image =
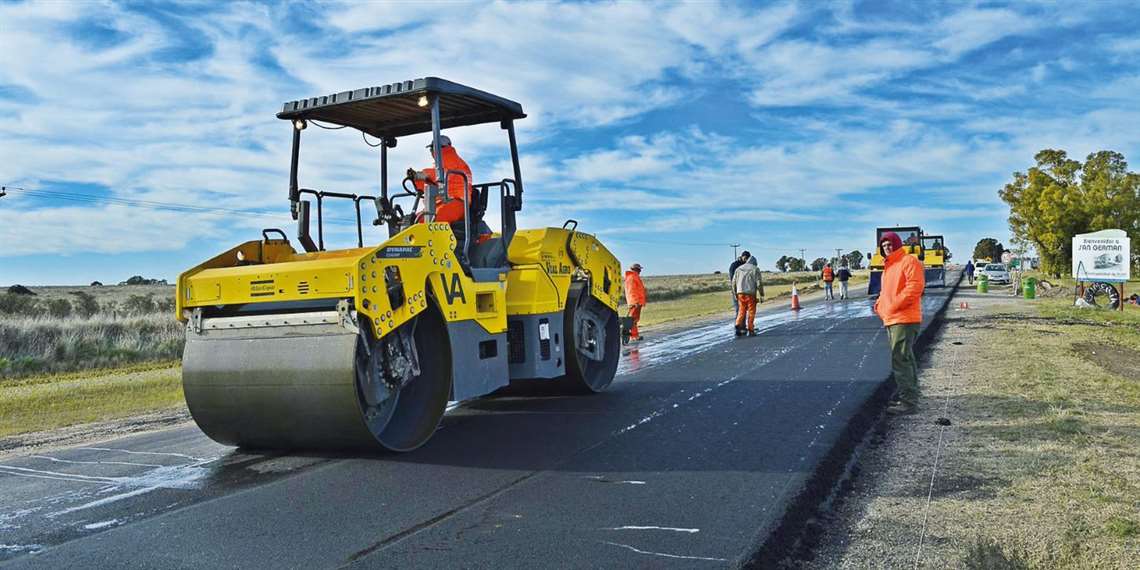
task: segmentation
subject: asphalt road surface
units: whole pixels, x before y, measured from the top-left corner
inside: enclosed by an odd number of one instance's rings
[[[706,324],[653,339],[624,357],[612,389],[599,395],[572,397],[498,397],[471,402],[449,411],[438,434],[422,449],[405,455],[264,455],[245,453],[209,441],[193,424],[97,444],[14,458],[0,464],[0,565],[15,567],[167,568],[490,567],[720,567],[744,565],[802,497],[808,481],[843,437],[845,427],[867,404],[889,375],[886,335],[865,297],[844,301],[811,300],[796,314],[783,307],[769,309],[759,318],[759,337],[735,339],[727,323]],[[947,301],[950,289],[931,289],[924,300],[927,322]]]

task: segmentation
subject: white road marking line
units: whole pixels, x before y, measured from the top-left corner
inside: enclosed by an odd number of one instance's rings
[[[94,507],[106,505],[124,499],[148,493],[163,487],[154,486],[141,488],[96,500],[85,504],[69,508],[47,515],[50,518]]]
[[[87,461],[71,460],[41,455],[32,455],[28,457],[56,462],[74,464],[116,465],[134,466],[156,468],[164,466],[156,464],[149,464],[129,462],[103,461]]]
[[[76,480],[81,481],[108,484],[106,483],[114,484],[119,482],[119,478],[95,476],[90,476],[75,474],[33,469],[6,465],[0,465],[0,472],[6,472],[12,470],[19,473],[7,473],[14,475],[28,474],[35,475],[40,475],[46,478],[65,478],[68,480]]]
[[[647,555],[657,556],[676,559],[713,561],[722,562],[727,562],[727,560],[722,558],[718,558],[694,556],[680,555],[641,550],[629,545],[607,541],[601,541],[605,544],[625,548],[637,553]]]
[[[137,451],[115,448],[93,447],[80,447],[79,449],[102,451],[117,452],[129,454],[167,456],[184,458],[194,461],[205,461],[207,459],[179,453],[162,452]]]
[[[606,529],[609,530],[659,530],[679,532],[690,533],[699,533],[701,529],[693,528],[661,527],[662,526],[645,526],[627,525],[625,526],[617,527]]]
[[[96,530],[112,526],[117,524],[121,521],[118,519],[110,519],[112,520],[103,521],[84,525],[83,528],[87,530]]]

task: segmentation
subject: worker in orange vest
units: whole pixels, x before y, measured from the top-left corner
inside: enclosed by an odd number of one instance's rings
[[[830,263],[826,263],[821,272],[821,278],[824,284],[825,294],[825,300],[834,300],[833,286],[833,282],[835,278],[835,275]]]
[[[465,204],[469,204],[472,179],[472,172],[466,162],[460,157],[447,136],[442,135],[439,137],[442,167],[445,171],[454,172],[458,171],[466,175],[466,180],[461,176],[449,174],[447,182],[447,196],[451,200],[445,202],[443,195],[437,195],[435,200],[436,212],[435,222],[451,223],[462,221],[466,215]],[[438,185],[436,170],[433,165],[418,172],[410,168],[408,174],[413,180],[414,187],[422,194],[425,184]],[[427,147],[432,155],[434,164],[434,146],[430,144]]]
[[[638,325],[642,310],[646,303],[646,290],[640,276],[643,267],[637,263],[633,263],[625,273],[624,284],[627,304],[629,308],[628,316],[632,318],[632,325],[630,331],[630,342],[640,341],[643,337],[639,334]]]
[[[915,256],[908,254],[900,237],[893,232],[884,232],[880,238],[880,252],[884,259],[884,268],[881,279],[881,292],[873,307],[888,331],[893,378],[897,388],[897,400],[888,408],[888,412],[895,414],[910,414],[916,411],[919,397],[918,370],[914,348],[922,320],[922,300],[925,284],[923,263]]]

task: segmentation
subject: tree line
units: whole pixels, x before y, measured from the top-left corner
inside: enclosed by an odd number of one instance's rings
[[[1128,171],[1128,165],[1122,153],[1104,150],[1089,154],[1084,162],[1071,159],[1064,150],[1044,149],[1035,155],[1035,165],[1024,172],[1015,172],[1012,180],[999,191],[999,196],[1010,206],[1009,227],[1016,239],[1035,245],[1043,271],[1058,276],[1069,272],[1072,256],[1072,239],[1075,235],[1107,229],[1124,229],[1135,245],[1140,237],[1140,174]],[[1132,259],[1134,265],[1140,261],[1134,245]]]

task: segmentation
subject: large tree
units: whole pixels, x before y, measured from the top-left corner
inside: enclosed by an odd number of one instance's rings
[[[776,264],[776,268],[781,272],[785,272],[788,270],[789,260],[788,256],[784,255],[777,260]]]
[[[1004,246],[994,238],[982,238],[976,245],[973,252],[973,259],[988,259],[994,262],[1000,262],[1002,254],[1005,250]]]
[[[1044,149],[1034,156],[1036,164],[1025,173],[1015,172],[1011,181],[998,194],[1010,207],[1009,226],[1014,235],[1033,244],[1041,260],[1042,270],[1055,275],[1066,273],[1071,265],[1071,242],[1076,234],[1108,229],[1124,229],[1134,241],[1140,238],[1140,175],[1128,171],[1124,155],[1113,151],[1101,151],[1088,155],[1084,163],[1069,158],[1064,150]]]
[[[864,254],[858,250],[854,250],[847,254],[845,257],[851,270],[858,270],[863,268]]]
[[[811,266],[812,271],[821,271],[828,262],[826,258],[819,257],[812,261]]]
[[[789,270],[794,272],[803,271],[805,270],[807,265],[805,260],[801,258],[789,258],[788,263]]]

